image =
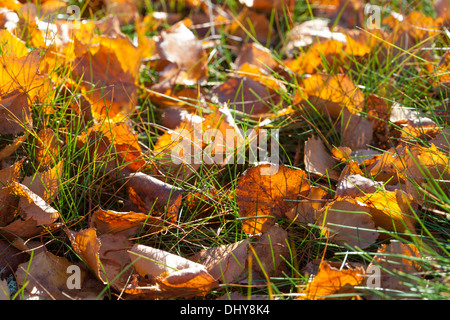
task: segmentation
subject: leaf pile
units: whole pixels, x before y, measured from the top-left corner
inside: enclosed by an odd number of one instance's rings
[[[448,281],[448,271],[437,262],[448,261],[448,246],[436,244],[448,240],[448,224],[430,232],[426,226],[432,221],[449,222],[448,204],[450,173],[448,117],[450,74],[450,53],[440,49],[449,45],[450,15],[444,1],[436,1],[432,17],[410,7],[407,13],[383,12],[380,28],[368,29],[363,1],[309,1],[307,10],[297,1],[176,1],[176,5],[147,5],[135,0],[83,1],[82,17],[72,20],[65,1],[8,1],[0,3],[0,178],[2,185],[0,196],[0,287],[5,288],[5,279],[12,274],[21,290],[10,298],[37,299],[166,299],[201,297],[212,300],[244,286],[262,288],[269,299],[288,296],[304,299],[363,299],[409,297],[420,291],[410,286],[437,288]],[[285,151],[276,161],[255,163],[244,156],[253,144],[265,140]],[[82,291],[68,287],[69,269],[78,267]],[[358,251],[366,255],[352,255],[350,261],[339,261],[340,254]],[[372,270],[379,270],[376,290],[370,283]],[[273,129],[281,129],[279,140],[264,134]],[[287,279],[290,284],[275,286],[279,279]],[[433,111],[424,107],[427,101],[433,101]]]

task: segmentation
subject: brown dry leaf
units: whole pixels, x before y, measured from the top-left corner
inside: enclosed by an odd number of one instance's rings
[[[233,64],[233,70],[240,70],[244,64],[246,64],[257,67],[264,70],[269,71],[275,70],[278,66],[277,62],[272,55],[270,50],[256,43],[245,43],[241,48],[239,54],[235,60]]]
[[[10,294],[7,280],[5,278],[4,280],[0,280],[0,301],[6,301],[10,300]]]
[[[134,0],[103,0],[104,6],[105,4],[106,14],[112,16],[117,17],[121,24],[125,25],[130,23],[137,19],[139,16],[138,2]]]
[[[379,236],[378,232],[375,231],[375,224],[371,216],[369,208],[359,203],[355,200],[351,198],[337,198],[318,212],[317,224],[320,226],[322,231],[328,239],[341,245],[347,244],[352,247],[356,247],[365,248],[375,243]]]
[[[298,205],[285,213],[287,218],[291,220],[295,220],[302,224],[315,223],[317,211],[319,211],[326,203],[326,199],[328,195],[327,191],[322,188],[314,186],[311,186],[309,192],[304,195],[300,195],[300,200],[298,200]]]
[[[4,95],[19,89],[26,93],[30,103],[33,102],[37,97],[41,102],[45,101],[50,93],[51,86],[49,80],[39,71],[41,58],[38,51],[34,51],[23,57],[5,56],[0,57],[0,61],[2,65],[0,72],[0,94]]]
[[[132,268],[129,268],[131,261],[128,256],[127,250],[132,247],[132,242],[128,239],[127,235],[119,233],[115,234],[111,233],[100,235],[98,236],[94,228],[89,228],[76,232],[69,230],[65,230],[70,240],[75,251],[86,264],[98,279],[105,284],[109,283],[112,287],[120,292],[135,294],[140,293],[140,289],[136,289],[136,283],[133,279]]]
[[[56,221],[59,217],[58,211],[53,208],[49,205],[40,197],[34,193],[30,191],[27,187],[17,182],[13,182],[9,187],[10,191],[12,193],[20,198],[19,203],[19,207],[23,212],[26,219],[34,219],[37,225],[49,225]]]
[[[342,171],[340,176],[338,180],[338,182],[343,180],[346,176],[354,174],[360,175],[364,175],[364,173],[357,162],[353,160],[349,160],[346,165]]]
[[[2,2],[2,7],[14,11],[19,10],[22,4],[16,0],[4,0],[6,1]]]
[[[237,183],[236,196],[236,201],[239,208],[239,215],[243,220],[243,231],[248,234],[256,234],[267,231],[275,222],[277,218],[282,218],[291,208],[295,206],[300,194],[309,191],[310,185],[306,178],[306,173],[301,170],[292,169],[282,165],[277,166],[268,164],[262,164],[247,170]]]
[[[181,22],[162,32],[160,37],[156,42],[156,50],[161,60],[166,62],[164,69],[160,71],[160,82],[168,81],[172,84],[190,85],[197,84],[201,84],[205,83],[208,77],[207,56],[202,47],[201,43],[196,37],[193,32],[188,29],[184,22]]]
[[[276,224],[268,229],[257,241],[251,242],[249,238],[232,244],[224,245],[203,250],[196,254],[191,259],[205,266],[209,273],[218,281],[225,284],[237,283],[244,280],[250,276],[248,272],[252,272],[251,276],[253,280],[266,280],[265,274],[270,277],[280,275],[285,271],[285,264],[284,259],[287,259],[289,255],[288,240],[288,233]],[[251,270],[248,259],[251,256],[252,262]]]
[[[382,187],[382,183],[369,179],[359,174],[350,174],[339,180],[336,190],[336,197],[354,197],[361,196],[368,193],[375,193],[377,189]]]
[[[90,227],[95,229],[98,234],[117,233],[121,233],[125,234],[129,236],[136,234],[137,230],[143,223],[147,217],[145,214],[130,212],[119,212],[111,210],[107,210],[99,209],[93,213],[90,219],[89,223]]]
[[[324,144],[320,138],[316,136],[311,136],[305,143],[304,161],[305,165],[305,170],[310,173],[336,180],[339,178],[339,173],[336,168],[337,162],[332,158],[330,153],[326,149]]]
[[[431,44],[431,40],[437,36],[440,31],[439,28],[438,21],[432,17],[424,15],[422,12],[417,11],[413,11],[406,15],[400,15],[396,18],[391,15],[391,16],[383,20],[383,24],[386,24],[394,30],[389,34],[388,41],[405,50],[407,50],[422,42],[426,45]]]
[[[145,156],[139,143],[137,134],[133,132],[132,128],[128,124],[124,123],[118,123],[112,126],[109,131],[104,125],[101,130],[109,140],[114,146],[116,152],[119,159],[119,163],[127,164],[127,168],[133,171],[137,171],[141,169],[146,166]]]
[[[439,150],[444,152],[448,152],[450,151],[449,147],[450,145],[449,140],[450,142],[450,131],[449,131],[446,129],[442,129],[440,133],[434,138],[429,142],[434,145]]]
[[[148,90],[146,87],[146,93],[151,101],[157,106],[163,109],[170,107],[186,110],[192,112],[196,112],[199,105],[203,105],[205,100],[204,96],[205,94],[204,90],[200,87],[195,89],[186,87],[180,88],[167,82],[160,82],[153,84]]]
[[[350,160],[352,152],[351,148],[343,146],[339,146],[341,147],[333,147],[332,151],[331,149],[332,157],[336,160],[342,162],[346,162]]]
[[[369,53],[376,47],[377,43],[377,39],[369,34],[365,31],[357,29],[345,29],[341,31],[346,35],[345,53],[352,56],[357,57],[362,57]],[[332,29],[336,31],[340,27]],[[380,32],[382,32],[377,30],[375,33]]]
[[[142,277],[146,277],[154,281],[160,286],[161,290],[174,295],[203,295],[213,288],[217,286],[217,282],[206,270],[204,266],[168,252],[139,244],[135,244],[128,252],[130,258],[136,270]]]
[[[2,277],[6,277],[12,274],[16,271],[18,265],[28,260],[27,259],[27,255],[22,254],[21,250],[15,248],[13,244],[3,240],[0,240],[0,268],[2,275]]]
[[[250,242],[249,238],[235,243],[214,247],[207,249],[201,251],[190,259],[205,266],[206,269],[213,278],[222,283],[228,284],[237,282],[244,275],[246,263],[248,256],[248,246]]]
[[[278,80],[274,77],[269,74],[269,72],[259,67],[254,66],[247,63],[244,63],[236,73],[239,76],[247,77],[251,79],[255,80],[259,82],[265,86],[275,91],[282,91],[280,90],[286,91],[285,86]]]
[[[418,248],[413,244],[405,244],[396,240],[391,240],[390,244],[383,244],[374,257],[368,267],[369,270],[375,266],[380,268],[380,287],[376,290],[382,290],[384,294],[395,296],[396,294],[396,290],[407,292],[411,291],[411,287],[404,284],[400,273],[405,273],[408,275],[416,275],[420,269],[420,268],[414,260],[421,257]],[[412,279],[407,278],[402,278],[410,284]]]
[[[107,234],[103,234],[98,236],[99,243],[101,244],[98,253],[98,258],[101,264],[100,279],[110,283],[112,287],[121,292],[136,294],[140,291],[134,287],[137,285],[133,279],[133,268],[130,268],[131,262],[126,251],[134,245],[125,234],[119,233],[113,234],[112,232]]]
[[[274,31],[267,17],[263,14],[259,14],[246,8],[243,9],[237,17],[233,18],[232,23],[226,27],[226,31],[230,34],[236,37],[242,38],[243,40],[250,39],[256,39],[260,43],[264,45],[266,44],[271,35],[274,35]]]
[[[190,297],[195,296],[203,296],[205,295],[214,288],[217,287],[217,283],[214,279],[205,269],[199,268],[192,269],[185,269],[173,272],[169,274],[164,274],[158,277],[156,280],[162,291],[166,291],[166,295]]]
[[[313,106],[323,113],[327,114],[332,117],[336,117],[340,115],[343,108],[347,108],[350,113],[355,114],[363,110],[365,101],[363,92],[356,87],[350,78],[342,74],[333,75],[319,74],[314,74],[303,80],[304,88]]]
[[[145,229],[147,233],[150,226],[150,229],[156,228],[160,229],[164,223],[162,219],[141,213],[129,212],[119,212],[111,210],[107,210],[99,209],[92,214],[89,223],[90,227],[95,228],[98,234],[117,233],[121,233],[127,236],[133,236],[141,229]]]
[[[252,275],[252,279],[263,279],[267,280],[266,275],[268,277],[281,276],[287,271],[285,261],[289,260],[290,251],[288,241],[288,232],[277,225],[273,225],[265,232],[262,235],[256,242],[249,244],[254,249],[248,251],[253,255],[252,268],[252,272],[256,273]]]
[[[375,193],[355,198],[355,200],[369,208],[372,217],[377,227],[383,229],[400,233],[408,233],[415,234],[415,226],[416,220],[412,210],[414,209],[412,196],[398,189],[394,191],[384,191],[380,190]],[[382,234],[383,238],[386,235]]]
[[[416,141],[415,137],[423,138],[427,140],[430,140],[437,135],[440,131],[439,126],[430,118],[421,113],[416,110],[407,108],[403,106],[398,104],[394,104],[391,108],[390,112],[390,116],[389,120],[399,127],[400,134],[401,132],[400,138],[405,140],[410,139]]]
[[[84,229],[77,232],[70,230],[65,230],[71,243],[74,250],[86,264],[95,275],[101,280],[103,280],[100,274],[100,263],[98,254],[101,244],[101,243],[97,236],[95,228],[87,228],[89,229]]]
[[[151,212],[154,215],[163,215],[164,219],[172,222],[176,221],[178,215],[178,211],[181,205],[183,190],[172,185],[159,180],[147,174],[138,172],[127,175],[125,184],[131,200],[138,208],[143,213],[147,214]]]
[[[258,81],[252,79],[248,77],[231,77],[228,80],[212,89],[211,93],[213,100],[221,104],[227,104],[230,109],[245,113],[245,114],[254,116],[263,115],[271,111],[271,106],[277,104],[280,100],[279,95],[271,89]]]
[[[243,135],[235,122],[233,116],[228,108],[222,108],[214,110],[214,112],[206,116],[204,121],[202,122],[203,142],[204,147],[203,152],[203,161],[207,164],[217,164],[222,166],[230,163],[234,163],[234,157],[237,153],[237,158],[241,157],[244,151],[245,143]]]
[[[22,133],[27,129],[32,127],[32,123],[30,107],[28,103],[27,95],[23,92],[17,89],[0,97],[0,133],[5,135],[9,134],[16,135]]]
[[[14,138],[14,139],[10,145],[6,145],[3,149],[0,150],[0,160],[4,160],[10,156],[18,149],[22,146],[26,140],[29,134],[29,131],[26,131],[24,135]]]
[[[389,107],[385,99],[374,94],[370,94],[366,100],[367,120],[373,122],[374,139],[377,141],[379,146],[383,147],[387,143],[388,139],[388,131],[389,111],[390,113]]]
[[[52,168],[46,171],[40,172],[36,172],[33,176],[29,176],[25,177],[22,183],[26,186],[33,192],[40,197],[45,201],[50,204],[55,199],[59,192],[63,172],[63,168],[64,162],[61,160]]]
[[[427,192],[427,186],[430,180],[435,181],[444,190],[449,187],[450,173],[450,161],[447,155],[437,149],[435,145],[432,145],[429,149],[418,145],[408,148],[404,155],[405,169],[404,173],[408,192],[412,194],[417,201],[421,201],[422,197],[420,196],[424,191],[417,189],[416,184]]]
[[[103,119],[106,117],[117,121],[122,119],[134,111],[137,101],[137,90],[136,85],[138,70],[141,62],[139,50],[135,47],[127,37],[107,38],[102,36],[98,44],[90,45],[86,51],[78,55],[73,64],[73,71],[76,76],[82,79],[84,88],[86,92],[85,94],[92,104],[92,113],[95,118]]]
[[[450,5],[448,1],[446,0],[435,0],[434,2],[433,0],[433,5],[439,17],[440,16],[444,16],[450,13]]]
[[[53,208],[40,197],[31,191],[26,186],[14,181],[8,186],[8,189],[11,194],[19,197],[18,209],[20,210],[18,213],[20,217],[1,229],[1,230],[5,232],[5,236],[15,235],[17,237],[28,238],[39,234],[44,231],[43,227],[50,228],[58,225],[54,223],[59,217],[59,212]]]
[[[56,256],[50,252],[46,251],[33,255],[30,261],[19,264],[16,274],[17,283],[21,286],[25,286],[25,289],[31,297],[37,298],[40,300],[69,300],[72,298],[76,298],[80,290],[76,289],[69,289],[67,285],[68,277],[72,274],[67,272],[71,266],[76,266],[80,268],[80,282],[82,287],[87,273],[79,265],[72,262],[63,257]]]
[[[373,128],[374,124],[370,121],[357,114],[353,114],[349,112],[347,108],[344,107],[342,117],[342,145],[351,148],[352,150],[363,149],[367,148],[371,144],[373,137]]]
[[[364,279],[364,269],[360,267],[345,269],[340,270],[330,266],[329,262],[325,261],[320,264],[319,272],[314,276],[313,280],[309,282],[306,288],[302,292],[304,296],[301,297],[302,300],[321,300],[329,298],[332,299],[331,295],[338,294],[344,294],[354,293],[354,295],[345,297],[348,299],[352,299],[357,295],[357,291],[354,287],[363,283]]]
[[[177,177],[177,179],[184,180],[196,172],[199,168],[202,155],[202,150],[204,146],[202,141],[203,137],[202,126],[204,119],[199,117],[191,117],[182,122],[177,128],[168,131],[159,138],[156,143],[152,152],[155,157],[160,163],[160,168],[165,170],[171,176]]]
[[[405,170],[405,165],[404,156],[406,151],[404,147],[399,146],[399,147],[390,149],[386,151],[380,156],[376,156],[375,160],[367,169],[370,174],[374,179],[378,181],[389,182],[389,184],[396,184],[402,181],[404,177],[400,174]]]
[[[200,168],[200,164],[211,165],[215,164],[222,166],[229,163],[233,163],[235,155],[242,156],[242,152],[244,148],[245,141],[232,116],[229,109],[225,108],[221,108],[215,110],[210,114],[202,118],[195,116],[187,117],[186,121],[182,122],[176,129],[168,131],[157,140],[153,152],[160,165],[159,169],[163,169],[173,177],[180,181],[187,178]]]

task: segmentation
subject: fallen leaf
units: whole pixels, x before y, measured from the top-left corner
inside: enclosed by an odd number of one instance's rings
[[[321,300],[329,298],[332,299],[337,299],[329,296],[343,294],[353,294],[351,295],[344,296],[340,298],[353,299],[357,294],[357,290],[353,287],[360,285],[364,280],[364,269],[359,267],[352,269],[344,269],[342,270],[331,267],[327,260],[321,263],[319,271],[309,283],[302,293],[304,295],[299,299],[304,300]]]
[[[211,90],[211,94],[214,100],[221,104],[227,104],[230,109],[245,113],[245,114],[254,116],[263,115],[270,111],[270,106],[279,102],[279,96],[269,88],[259,82],[247,77],[232,77],[223,83],[215,87]]]
[[[347,244],[352,247],[366,248],[375,243],[380,234],[375,229],[375,224],[371,216],[370,209],[351,198],[338,198],[324,207],[318,212],[317,223],[326,237],[332,241],[342,245]]]
[[[337,163],[331,156],[326,149],[324,144],[321,139],[315,136],[311,136],[305,143],[304,161],[305,165],[305,170],[310,173],[318,175],[322,177],[329,178],[335,180],[339,179],[339,174],[336,168],[337,167]]]
[[[33,102],[37,97],[41,102],[45,102],[50,93],[51,86],[47,78],[39,70],[41,57],[40,59],[39,51],[34,51],[23,57],[7,56],[2,56],[0,60],[2,67],[0,70],[0,93],[3,95],[18,89],[24,91],[27,95],[29,102]]]
[[[272,55],[270,50],[258,44],[254,43],[245,43],[241,48],[239,54],[236,58],[233,64],[233,68],[236,70],[240,70],[244,64],[251,65],[270,72],[271,71],[277,68],[278,64]]]
[[[86,92],[85,96],[89,99],[92,104],[92,113],[95,118],[101,118],[106,117],[113,119],[121,120],[135,110],[137,99],[136,76],[140,63],[139,50],[126,38],[123,39],[119,38],[112,39],[106,38],[102,38],[100,43],[89,46],[88,50],[82,54],[78,55],[73,63],[73,71],[75,75],[83,81],[83,86]]]
[[[254,11],[245,8],[240,11],[239,15],[233,19],[231,24],[226,28],[226,31],[233,36],[238,37],[244,40],[248,38],[252,39],[256,39],[261,44],[265,45],[270,37],[274,35],[274,31],[267,17],[263,14],[259,14]]]
[[[440,151],[433,145],[429,148],[421,147],[418,144],[407,149],[404,156],[405,167],[405,171],[402,172],[405,176],[406,183],[408,192],[412,194],[417,201],[422,201],[423,190],[417,189],[416,185],[426,190],[430,180],[435,182],[440,188],[444,188],[443,190],[449,186],[448,182],[450,179],[450,173],[449,171],[450,161],[446,154]]]
[[[231,244],[206,249],[201,251],[190,259],[205,266],[206,269],[213,278],[222,283],[229,284],[237,282],[245,273],[246,262],[248,257],[248,251],[249,239],[245,239]]]
[[[55,166],[50,169],[46,171],[41,172],[37,171],[33,176],[28,176],[21,182],[31,190],[34,193],[40,197],[45,201],[50,204],[56,198],[59,193],[60,186],[63,176],[63,168],[64,162],[60,160]]]
[[[16,90],[4,95],[0,98],[0,133],[5,135],[9,134],[16,135],[22,133],[26,130],[32,127],[31,111],[28,102],[27,95],[19,90]]]
[[[0,161],[9,157],[17,150],[22,146],[28,137],[29,133],[27,130],[24,135],[16,137],[12,142],[10,145],[7,145],[0,150]]]
[[[80,270],[80,283],[82,286],[86,273],[80,266],[71,262],[65,258],[54,255],[50,252],[46,251],[37,254],[31,257],[30,261],[19,265],[16,274],[17,283],[21,286],[25,287],[25,290],[32,296],[37,296],[41,300],[69,300],[69,297],[76,297],[79,290],[67,288],[68,277],[72,274],[67,272],[71,266],[77,266]]]
[[[415,234],[415,228],[416,218],[413,213],[413,200],[411,196],[400,190],[388,191],[380,190],[372,194],[368,194],[354,199],[363,204],[369,208],[372,217],[377,227],[383,229],[400,233],[408,233]],[[381,234],[385,237],[387,235]]]
[[[0,227],[4,227],[14,220],[18,214],[18,210],[17,210],[19,199],[14,195],[10,191],[7,186],[12,182],[18,182],[21,177],[20,172],[22,167],[23,161],[19,161],[9,167],[0,170],[0,180],[1,186],[0,199],[1,203],[0,210]]]
[[[361,149],[367,148],[371,143],[373,138],[373,122],[370,121],[356,114],[353,114],[346,109],[343,109],[342,124],[342,145],[351,148],[352,150]]]
[[[253,274],[251,278],[256,280],[258,278],[266,280],[270,277],[282,276],[286,271],[286,263],[289,259],[290,254],[290,250],[288,242],[288,232],[277,225],[273,225],[265,232],[262,235],[256,242],[249,244],[254,249],[250,251],[253,256],[252,269]]]
[[[314,74],[303,80],[304,89],[307,94],[312,105],[319,110],[319,111],[332,117],[336,117],[340,115],[343,108],[347,108],[350,113],[354,114],[363,110],[364,106],[364,96],[361,90],[356,87],[350,78],[342,74],[333,75],[319,74]]]
[[[40,197],[31,191],[26,186],[14,181],[8,186],[9,191],[11,194],[19,197],[18,210],[19,218],[10,223],[0,229],[5,232],[5,236],[9,237],[13,235],[24,238],[28,238],[40,234],[46,230],[42,227],[50,228],[55,225],[56,220],[58,219],[60,215],[58,211],[52,207]]]
[[[243,231],[248,234],[256,234],[266,231],[275,223],[276,219],[285,217],[286,212],[296,205],[295,200],[299,199],[299,194],[310,191],[310,184],[306,179],[306,174],[301,170],[292,169],[283,165],[275,166],[268,164],[262,164],[247,170],[237,183],[236,196],[236,201],[239,208],[239,214],[243,223]]]
[[[179,295],[200,295],[204,294],[217,285],[215,279],[208,273],[203,265],[191,261],[165,251],[138,244],[135,244],[129,251],[129,256],[132,261],[134,266],[139,274],[156,282],[161,286],[161,290],[170,292]]]
[[[196,37],[193,32],[189,30],[183,22],[173,25],[168,31],[163,31],[160,37],[156,42],[156,49],[161,59],[169,62],[160,73],[160,82],[167,81],[169,78],[171,83],[184,85],[203,84],[208,79],[207,56],[203,50],[201,43]]]
[[[145,230],[146,233],[153,229],[160,229],[164,223],[162,219],[141,213],[129,212],[119,212],[112,210],[107,210],[99,209],[92,214],[89,224],[91,228],[95,228],[98,234],[116,233],[120,233],[130,237],[135,235],[140,229]]]
[[[376,181],[374,181],[363,176],[358,174],[351,174],[342,178],[338,183],[336,190],[336,197],[354,197],[361,196],[367,193],[375,193],[377,189],[382,187],[382,184]]]
[[[309,223],[316,223],[316,215],[319,210],[326,204],[327,200],[328,193],[322,187],[311,186],[311,187],[308,193],[300,196],[300,200],[296,201],[298,202],[297,207],[295,207],[286,212],[285,214],[288,219],[297,221],[301,224],[307,225]]]
[[[169,221],[176,221],[181,203],[183,191],[182,189],[161,181],[149,175],[140,172],[136,172],[126,177],[126,187],[130,196],[130,200],[145,214],[151,213],[153,214],[159,212],[159,214]]]
[[[406,244],[392,239],[389,244],[383,244],[378,250],[367,269],[371,269],[375,266],[381,269],[379,275],[380,287],[376,289],[381,291],[385,294],[392,297],[402,292],[409,292],[412,287],[407,286],[404,281],[411,283],[412,279],[407,279],[402,277],[402,273],[412,276],[416,275],[420,269],[415,259],[422,257],[417,247],[413,244]],[[373,299],[377,297],[368,297]]]

